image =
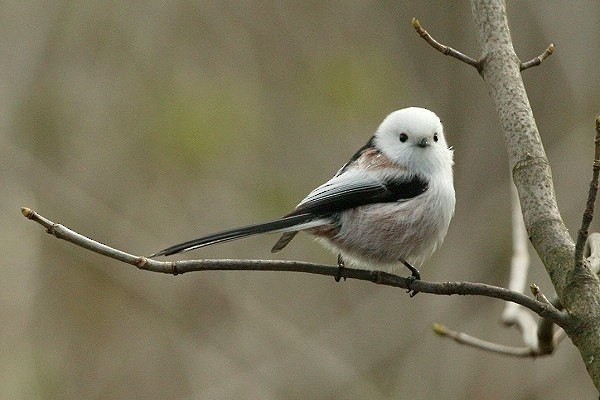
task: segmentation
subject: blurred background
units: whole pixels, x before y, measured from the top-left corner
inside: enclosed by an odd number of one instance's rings
[[[457,207],[445,244],[421,270],[426,280],[466,280],[506,286],[511,253],[508,167],[503,140],[486,86],[475,70],[432,50],[411,28],[413,15],[439,40],[473,56],[478,56],[469,2],[383,1],[266,1],[24,2],[7,0],[0,7],[0,139],[1,149],[0,242],[4,259],[0,284],[0,398],[336,399],[536,399],[591,398],[597,395],[576,348],[566,339],[553,356],[532,360],[511,359],[470,349],[434,335],[432,322],[507,345],[522,345],[518,333],[498,323],[503,303],[492,299],[419,295],[412,299],[401,290],[351,280],[336,284],[332,278],[277,272],[209,272],[172,276],[140,271],[48,236],[41,227],[24,219],[18,208],[27,206],[90,237],[135,254],[146,255],[172,244],[222,229],[275,218],[289,211],[307,192],[330,177],[367,140],[387,113],[413,104],[430,108],[443,118],[449,143],[455,147]],[[565,222],[574,235],[578,229],[590,179],[593,156],[594,118],[599,111],[600,3],[593,1],[570,2],[571,12],[559,12],[560,1],[511,2],[507,8],[516,51],[524,61],[540,54],[553,41],[558,51],[540,67],[525,71],[523,75],[554,174],[556,191]],[[186,254],[194,258],[273,258],[269,251],[277,237],[270,236],[229,243]],[[335,264],[335,257],[301,234],[277,258]],[[554,293],[534,252],[530,279],[548,295]]]

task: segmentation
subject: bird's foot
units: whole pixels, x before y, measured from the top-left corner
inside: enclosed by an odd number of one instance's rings
[[[403,260],[403,264],[411,271],[411,276],[407,277],[408,281],[409,281],[407,293],[409,293],[409,294],[411,298],[417,295],[419,292],[411,288],[411,285],[414,281],[421,280],[421,276],[419,270],[414,267],[409,263],[408,262]]]
[[[345,269],[345,263],[341,255],[342,254],[338,254],[337,261],[338,269],[337,273],[334,277],[335,281],[339,283],[342,278],[346,281],[346,277],[343,273]]]

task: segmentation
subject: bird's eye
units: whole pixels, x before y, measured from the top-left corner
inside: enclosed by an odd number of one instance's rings
[[[406,142],[408,139],[408,135],[405,133],[401,133],[399,137],[399,140],[402,142]]]
[[[436,133],[434,133],[433,138],[434,142],[438,142],[438,134]]]

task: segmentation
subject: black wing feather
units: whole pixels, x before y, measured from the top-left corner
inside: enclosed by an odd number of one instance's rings
[[[370,204],[392,202],[409,199],[418,196],[427,190],[428,186],[427,181],[415,176],[411,180],[401,181],[391,181],[378,185],[355,186],[347,188],[335,189],[328,192],[326,186],[323,187],[323,194],[318,196],[313,200],[309,200],[299,205],[289,216],[308,213],[318,216],[330,214],[352,208]]]

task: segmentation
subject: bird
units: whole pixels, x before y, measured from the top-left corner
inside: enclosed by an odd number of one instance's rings
[[[411,279],[420,279],[419,268],[443,242],[455,210],[455,193],[453,181],[453,149],[447,144],[441,119],[432,111],[419,107],[408,107],[389,113],[369,140],[337,172],[331,179],[311,191],[292,211],[281,218],[266,222],[223,231],[169,247],[149,257],[167,256],[192,250],[219,243],[265,233],[282,233],[271,250],[273,254],[281,251],[301,231],[308,233],[338,255],[338,266],[396,273],[404,266],[411,270]]]

